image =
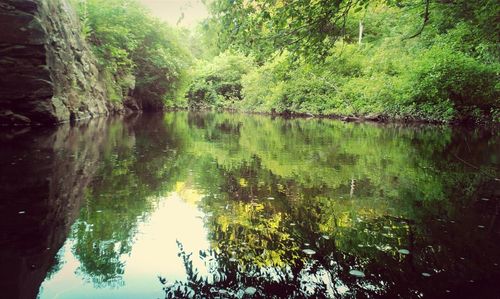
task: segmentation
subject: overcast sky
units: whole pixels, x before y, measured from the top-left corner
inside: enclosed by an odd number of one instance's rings
[[[172,25],[176,25],[183,14],[184,16],[179,25],[187,27],[191,27],[199,21],[207,17],[208,13],[206,8],[200,0],[138,0],[141,2],[152,11],[152,13],[156,16]]]

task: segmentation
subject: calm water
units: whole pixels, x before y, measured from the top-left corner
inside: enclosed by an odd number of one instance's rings
[[[0,298],[155,298],[191,296],[230,298],[422,298],[495,298],[500,290],[500,136],[498,131],[472,130],[445,127],[360,124],[328,120],[276,118],[233,114],[198,114],[179,112],[97,120],[49,129],[3,129],[0,134]]]

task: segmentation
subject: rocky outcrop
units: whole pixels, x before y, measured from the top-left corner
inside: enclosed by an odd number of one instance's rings
[[[99,74],[95,59],[81,35],[81,27],[73,9],[66,0],[0,0],[0,61],[0,124],[52,124],[77,119],[92,117],[122,109],[122,103],[113,103],[106,99],[104,86],[99,82]]]

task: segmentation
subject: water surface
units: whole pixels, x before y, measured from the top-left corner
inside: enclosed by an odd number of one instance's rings
[[[331,120],[289,119],[233,114],[177,112],[95,120],[57,128],[5,129],[0,133],[0,222],[2,229],[0,237],[0,285],[7,298],[153,298],[190,296],[232,298],[365,298],[492,297],[500,291],[500,225],[498,220],[500,193],[500,139],[498,131],[429,126],[413,126],[347,123]]]

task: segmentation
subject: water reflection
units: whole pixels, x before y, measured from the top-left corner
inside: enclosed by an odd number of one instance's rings
[[[46,275],[39,297],[44,298],[127,297],[135,298],[156,297],[272,297],[351,298],[445,296],[493,294],[499,289],[494,283],[500,278],[499,174],[500,139],[497,131],[417,126],[358,124],[324,120],[285,119],[233,114],[201,114],[178,112],[168,114],[96,121],[70,128],[65,127],[44,135],[38,132],[10,137],[2,151],[2,194],[20,201],[3,201],[0,212],[10,220],[0,244],[11,244],[0,250],[1,261],[13,260],[3,275],[4,288],[23,298],[32,298]],[[34,255],[44,262],[36,276],[26,262]],[[28,225],[20,220],[18,211],[39,215]],[[15,173],[22,173],[28,183],[21,185],[12,183]],[[9,167],[20,158],[26,160],[25,168]],[[39,178],[48,176],[58,184],[41,184]],[[51,163],[31,153],[51,154]],[[36,185],[39,191],[28,196],[25,191]],[[8,276],[12,273],[20,273],[15,283]],[[44,194],[50,194],[51,202],[42,201]],[[45,237],[36,239],[32,230]],[[58,211],[48,219],[47,211]],[[19,292],[26,289],[32,290],[21,296]],[[64,141],[54,142],[54,134]],[[164,284],[163,294],[158,274]],[[67,235],[66,243],[56,255]]]
[[[389,298],[454,295],[481,291],[490,295],[495,294],[499,255],[498,194],[497,169],[498,137],[475,133],[470,135],[448,129],[428,128],[379,127],[331,122],[286,121],[278,119],[271,123],[262,118],[230,119],[215,115],[212,122],[205,123],[195,140],[195,148],[201,159],[209,153],[208,163],[198,162],[199,183],[206,193],[199,207],[208,215],[206,222],[212,249],[200,253],[213,275],[201,278],[192,268],[184,250],[180,247],[188,275],[188,281],[165,281],[167,298],[184,297],[267,297],[356,298],[385,296]],[[488,229],[480,223],[489,222]],[[228,137],[237,134],[236,140]],[[466,157],[468,165],[461,160]]]
[[[88,272],[88,264],[85,269],[80,257],[75,249],[79,240],[71,237],[62,249],[62,258],[65,262],[61,270],[43,283],[40,298],[157,298],[162,296],[160,284],[156,275],[162,275],[181,280],[185,272],[182,262],[177,257],[178,250],[176,244],[177,240],[184,243],[188,249],[198,251],[207,247],[201,214],[196,207],[185,202],[178,193],[174,192],[168,196],[156,198],[157,203],[146,221],[140,219],[136,228],[132,249],[126,253],[120,253],[116,244],[116,252],[111,260],[106,261],[107,256],[90,250],[89,256],[93,255],[99,261],[89,265],[97,267]],[[195,264],[202,269],[202,263]],[[116,263],[121,271],[116,271]]]
[[[77,128],[71,128],[68,124],[55,129],[27,128],[2,129],[0,136],[0,225],[1,229],[0,240],[0,287],[5,298],[35,298],[38,288],[45,277],[53,274],[59,268],[51,266],[56,262],[56,254],[63,243],[72,224],[77,216],[84,192],[95,172],[94,168],[100,157],[99,151],[107,137],[107,124],[102,120],[97,120],[91,123],[83,123]]]

